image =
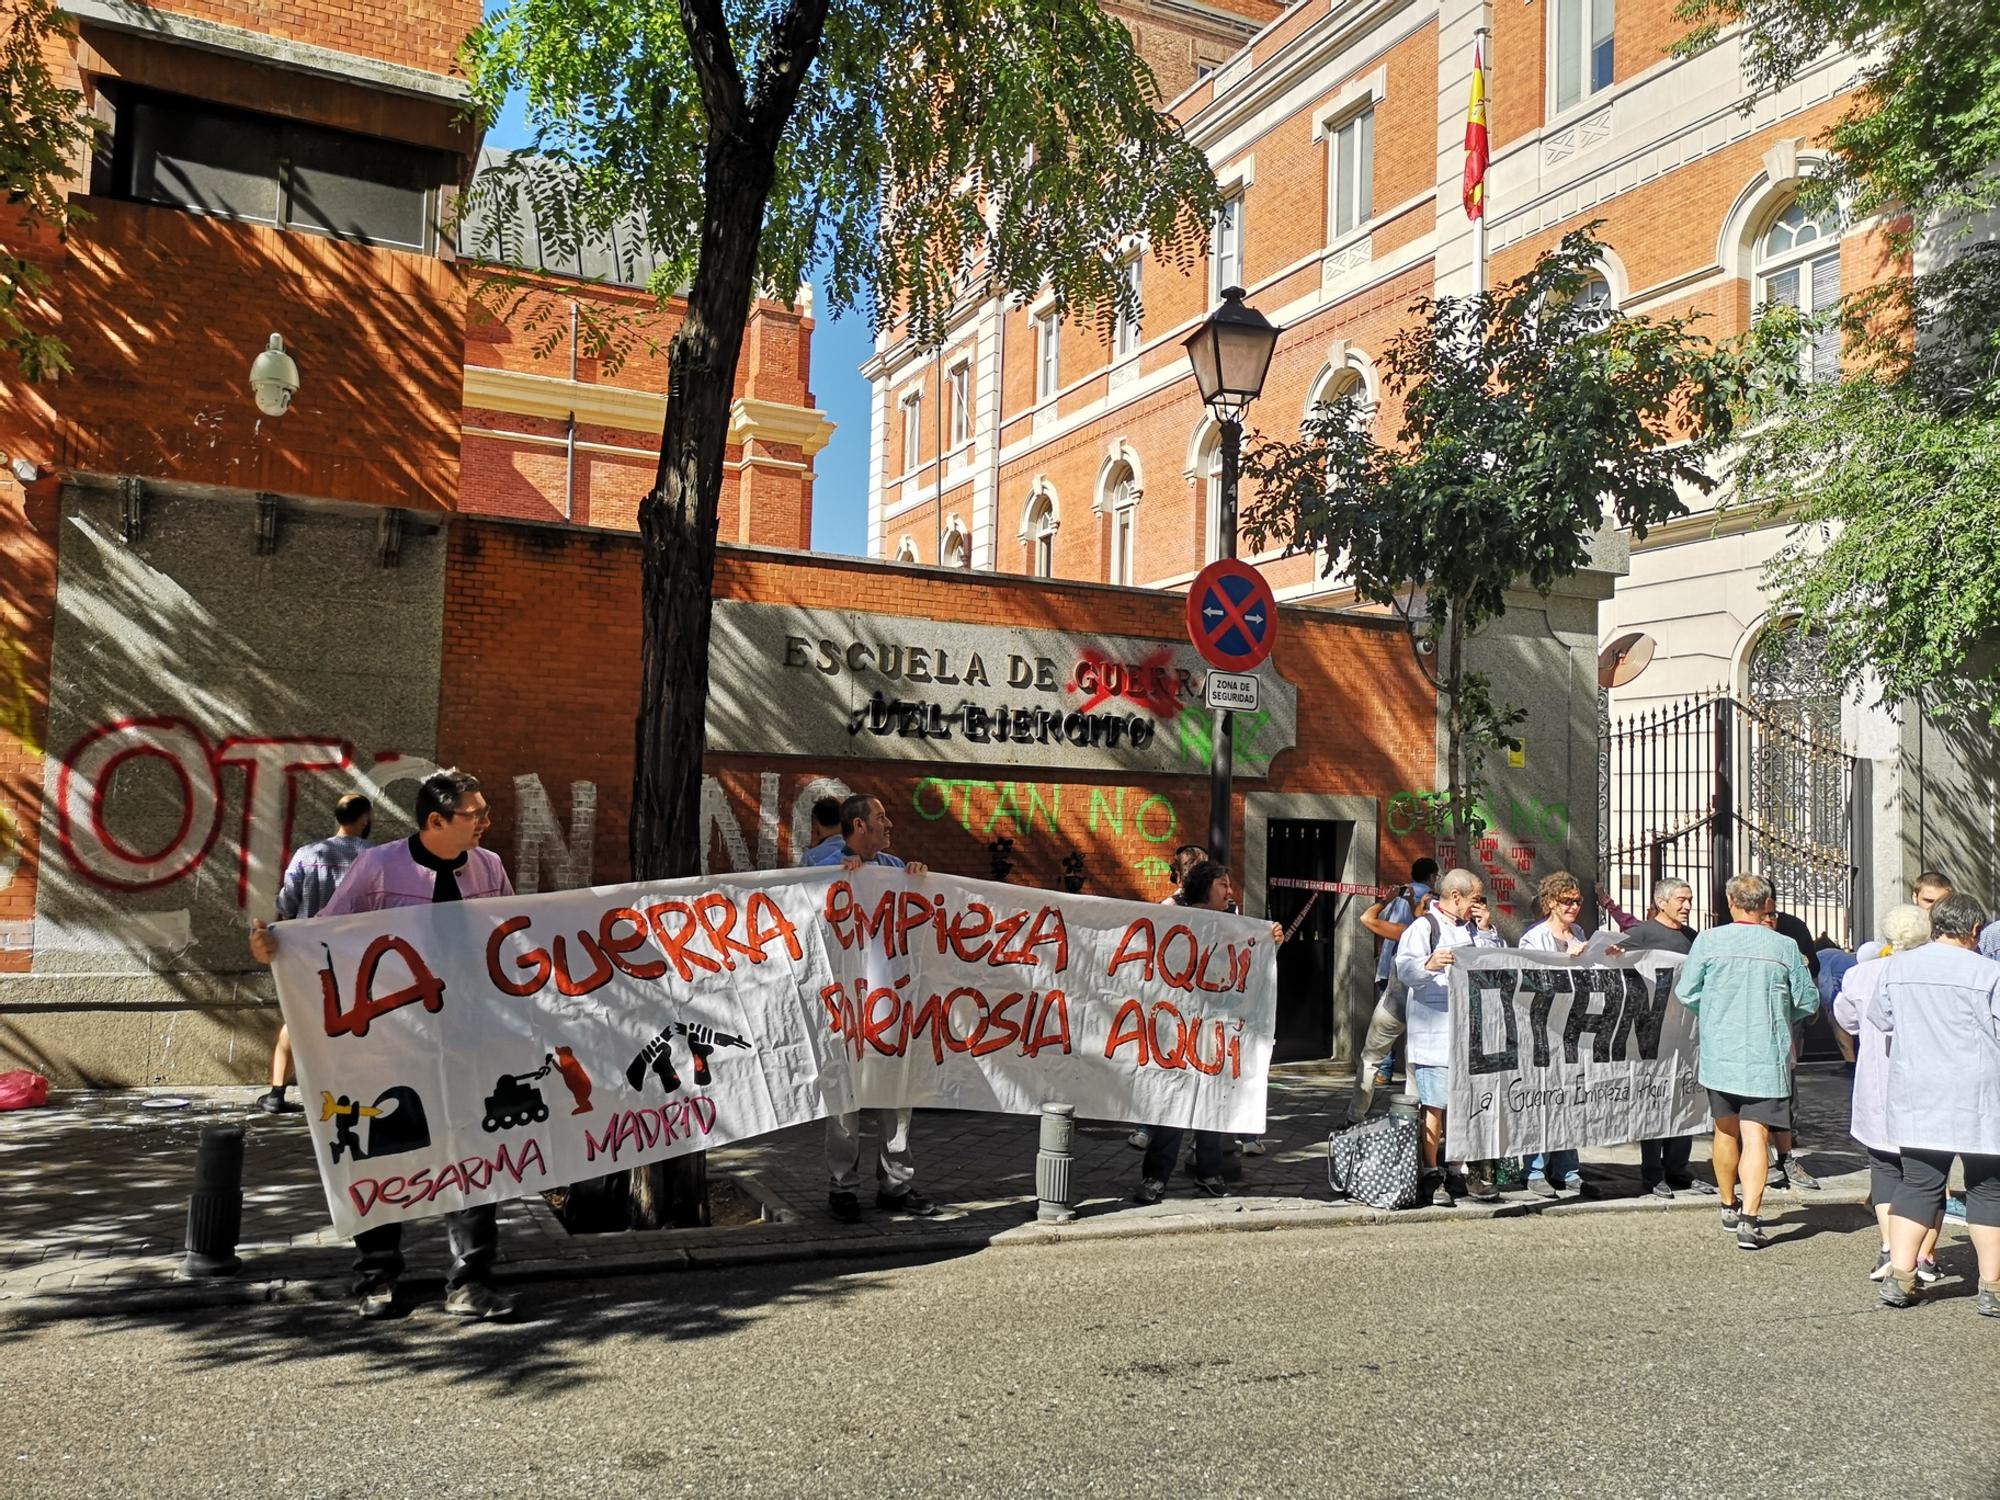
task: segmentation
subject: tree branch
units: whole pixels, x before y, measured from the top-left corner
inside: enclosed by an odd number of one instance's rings
[[[761,139],[767,131],[773,144],[787,127],[805,79],[820,49],[830,0],[792,0],[771,30],[768,42],[760,56],[754,92],[749,105],[749,130]]]
[[[745,108],[744,89],[721,0],[678,0],[678,7],[712,134],[727,134],[735,131]]]

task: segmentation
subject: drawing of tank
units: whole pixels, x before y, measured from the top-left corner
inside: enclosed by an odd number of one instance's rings
[[[497,1081],[493,1092],[485,1100],[482,1128],[491,1133],[549,1119],[549,1110],[539,1090],[531,1085],[551,1070],[546,1066],[535,1072],[516,1075],[502,1075]]]

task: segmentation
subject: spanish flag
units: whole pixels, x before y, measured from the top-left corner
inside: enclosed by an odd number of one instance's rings
[[[1484,210],[1484,181],[1489,159],[1489,144],[1484,67],[1479,43],[1475,42],[1474,66],[1465,132],[1465,160],[1462,195],[1465,211],[1469,220],[1481,220]]]

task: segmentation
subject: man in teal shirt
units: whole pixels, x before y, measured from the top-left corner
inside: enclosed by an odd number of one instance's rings
[[[1707,1091],[1715,1128],[1713,1161],[1725,1227],[1734,1229],[1738,1248],[1755,1251],[1767,1244],[1758,1218],[1768,1173],[1768,1148],[1772,1132],[1791,1130],[1792,1023],[1813,1016],[1820,1004],[1817,987],[1796,943],[1771,928],[1776,902],[1771,882],[1755,874],[1738,874],[1726,884],[1732,922],[1697,935],[1677,982],[1678,999],[1698,1017],[1699,1080]]]

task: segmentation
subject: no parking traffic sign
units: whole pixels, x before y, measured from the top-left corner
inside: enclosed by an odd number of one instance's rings
[[[1255,568],[1231,558],[1209,563],[1194,580],[1187,597],[1187,623],[1190,640],[1205,662],[1219,670],[1241,672],[1253,670],[1267,659],[1274,643],[1277,620],[1275,600],[1269,584]]]

